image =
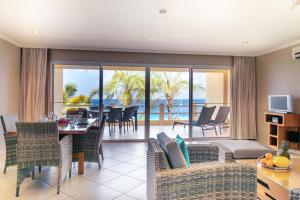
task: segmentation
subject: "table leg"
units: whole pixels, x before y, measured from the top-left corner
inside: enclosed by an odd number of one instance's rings
[[[77,152],[72,155],[76,158],[77,158],[78,162],[78,174],[80,175],[84,174],[84,152]]]
[[[137,109],[135,112],[135,130],[139,129],[138,128],[138,123],[137,125],[138,119],[137,121],[138,116]]]

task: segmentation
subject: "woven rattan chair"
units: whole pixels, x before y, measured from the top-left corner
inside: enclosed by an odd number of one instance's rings
[[[217,146],[206,144],[196,144],[188,145],[188,148],[191,165],[189,168],[185,168],[171,169],[165,154],[159,145],[156,139],[150,138],[148,142],[147,161],[147,200],[158,200],[162,199],[167,200],[199,200],[203,199],[207,200],[220,199],[233,199],[256,200],[256,188],[257,180],[255,167],[238,164],[234,162],[218,162],[219,151]]]
[[[5,142],[6,152],[6,156],[4,170],[4,174],[6,173],[7,167],[16,165],[17,164],[16,155],[16,149],[17,139],[16,134],[11,134],[16,132],[16,127],[15,123],[19,121],[17,115],[4,115],[2,116],[1,117],[1,122],[3,130]]]
[[[112,131],[115,131],[115,125],[118,124],[119,124],[119,130],[121,134],[121,125],[120,120],[122,116],[122,110],[124,109],[120,108],[111,108],[108,114],[107,118],[107,122],[109,127],[109,132],[111,136]]]
[[[99,170],[101,168],[101,164],[99,154],[101,155],[103,161],[104,158],[103,153],[102,143],[103,141],[103,135],[105,124],[106,118],[104,114],[101,120],[100,127],[91,127],[87,134],[83,135],[74,135],[73,138],[73,152],[75,153],[80,152],[84,152],[84,160],[88,162],[97,162],[99,166]],[[73,161],[76,161],[76,158],[74,158]]]
[[[33,171],[33,180],[34,178],[34,166],[51,166],[58,167],[58,178],[57,195],[60,191],[60,184],[62,180],[66,175],[69,171],[69,177],[71,177],[72,153],[72,136],[65,136],[59,142],[59,134],[57,124],[56,122],[16,122],[17,134],[17,179],[16,196],[19,196],[19,192],[20,186],[23,180]]]
[[[125,128],[127,124],[127,130],[128,132],[128,128],[131,122],[133,128],[133,132],[135,130],[134,127],[134,120],[133,120],[136,109],[136,107],[134,106],[129,106],[131,107],[126,107],[124,110],[123,114],[119,121],[120,121],[122,127],[123,125],[124,129],[124,135],[125,133]]]

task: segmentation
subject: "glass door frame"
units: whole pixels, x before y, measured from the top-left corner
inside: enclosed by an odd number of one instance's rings
[[[50,63],[51,71],[51,111],[55,110],[54,109],[54,73],[56,65],[66,65],[89,66],[98,66],[99,74],[99,115],[100,117],[104,109],[102,108],[103,102],[103,66],[113,66],[136,67],[144,67],[145,71],[145,110],[144,133],[144,139],[131,139],[109,140],[104,140],[107,142],[145,142],[149,139],[150,133],[150,115],[151,111],[150,102],[150,88],[151,68],[184,68],[188,70],[189,76],[189,116],[188,120],[190,125],[193,119],[193,77],[195,69],[204,69],[217,70],[224,69],[229,70],[229,73],[231,73],[231,66],[211,66],[201,65],[169,64],[155,64],[133,63],[122,63],[100,62],[67,62],[53,61]],[[194,141],[201,140],[222,139],[229,137],[221,137],[215,138],[211,137],[205,138],[193,138],[193,126],[189,126],[188,136],[189,137],[185,139],[189,141],[196,140]]]

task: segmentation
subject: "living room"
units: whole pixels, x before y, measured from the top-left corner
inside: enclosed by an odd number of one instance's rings
[[[297,83],[300,72],[300,0],[239,1],[235,0],[217,1],[191,1],[187,2],[163,0],[157,1],[67,1],[13,1],[3,1],[0,10],[0,89],[2,96],[0,107],[0,199],[280,199],[300,199],[300,96]]]

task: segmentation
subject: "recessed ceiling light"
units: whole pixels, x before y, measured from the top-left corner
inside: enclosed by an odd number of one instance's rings
[[[32,32],[33,35],[37,35],[38,34],[38,30],[37,29],[33,29]]]
[[[167,13],[167,10],[165,9],[160,9],[159,12],[159,14],[164,15],[168,14]]]
[[[153,40],[154,38],[155,37],[151,35],[147,38],[150,40]]]
[[[246,44],[245,45],[249,43],[248,41],[243,41],[242,44]]]

